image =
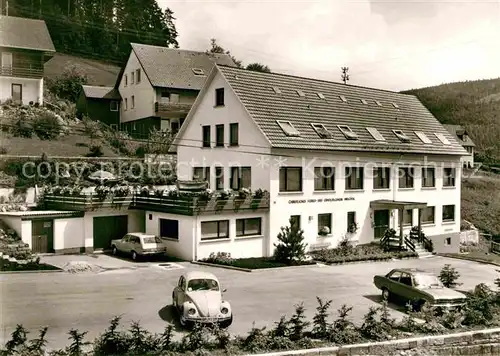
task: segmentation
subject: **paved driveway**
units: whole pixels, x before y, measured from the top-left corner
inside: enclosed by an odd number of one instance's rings
[[[67,344],[67,331],[71,328],[77,328],[82,331],[89,331],[88,338],[92,339],[105,329],[113,316],[122,314],[125,327],[132,320],[138,321],[150,331],[161,332],[168,322],[176,322],[175,314],[170,307],[172,291],[180,274],[185,271],[195,269],[209,270],[217,275],[228,292],[224,295],[232,304],[235,316],[234,323],[229,330],[234,334],[245,334],[255,321],[257,326],[271,326],[284,314],[291,316],[294,310],[293,305],[303,301],[310,319],[317,305],[316,296],[333,300],[332,313],[344,303],[353,306],[352,319],[359,323],[370,306],[379,305],[380,293],[372,284],[373,274],[383,274],[396,267],[418,267],[438,272],[445,263],[450,263],[461,273],[462,289],[469,289],[482,281],[492,286],[497,274],[494,267],[465,261],[435,257],[428,259],[356,264],[341,266],[323,266],[274,270],[250,273],[217,268],[196,266],[188,263],[180,263],[181,269],[167,269],[151,264],[138,264],[126,261],[126,265],[145,266],[137,269],[124,268],[112,269],[99,273],[77,274],[62,273],[42,274],[1,274],[2,318],[2,343],[6,340],[17,324],[22,324],[32,332],[45,325],[49,326],[48,339],[51,347],[61,347]],[[392,314],[397,318],[403,316],[393,305]]]

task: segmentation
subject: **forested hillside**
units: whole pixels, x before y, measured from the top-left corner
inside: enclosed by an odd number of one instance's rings
[[[72,54],[121,62],[126,59],[130,51],[130,42],[173,47],[177,47],[177,33],[174,22],[173,12],[167,8],[164,12],[159,6],[155,0],[9,0],[9,16],[13,16],[44,19],[46,23],[57,51]]]
[[[500,161],[500,78],[495,79],[471,81],[452,83],[431,87],[405,91],[404,93],[416,95],[420,100],[438,119],[442,124],[457,124],[464,125],[477,146],[477,150],[481,155],[483,159]]]

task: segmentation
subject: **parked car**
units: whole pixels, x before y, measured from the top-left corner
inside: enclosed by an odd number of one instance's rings
[[[382,296],[386,301],[393,297],[412,303],[414,310],[418,310],[426,303],[441,310],[448,309],[448,310],[459,308],[465,304],[466,300],[466,295],[452,289],[444,287],[436,275],[417,269],[393,269],[386,276],[378,275],[374,277],[374,283],[376,287],[382,291]]]
[[[148,256],[157,256],[166,254],[167,249],[165,244],[158,236],[142,233],[127,233],[122,239],[112,240],[111,243],[112,253],[115,255],[122,253],[131,255],[132,259],[136,260],[141,257]]]
[[[172,292],[173,306],[178,310],[180,323],[183,327],[190,328],[194,323],[217,324],[224,329],[232,325],[233,317],[231,306],[229,302],[223,299],[223,294],[227,290],[222,288],[216,276],[210,273],[197,271],[198,272],[189,272],[179,277],[178,283]]]

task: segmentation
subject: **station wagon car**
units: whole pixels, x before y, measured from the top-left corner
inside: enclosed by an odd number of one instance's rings
[[[148,256],[157,256],[166,254],[167,249],[163,241],[158,236],[142,233],[127,233],[122,239],[112,240],[111,243],[112,252],[115,256],[120,253],[131,255],[132,259],[136,260],[141,257]]]
[[[436,275],[417,269],[393,269],[386,276],[378,275],[374,277],[374,283],[376,287],[382,291],[382,297],[386,300],[393,297],[412,303],[414,310],[418,310],[426,303],[441,310],[459,308],[465,304],[466,300],[466,295],[452,289],[444,287]]]
[[[229,302],[223,299],[223,293],[227,289],[222,289],[219,281],[215,275],[205,272],[195,271],[197,272],[189,272],[179,277],[178,283],[172,292],[173,306],[178,310],[180,324],[184,327],[188,328],[192,326],[196,323],[213,324],[218,324],[223,328],[227,328],[232,324],[233,316],[231,306]]]

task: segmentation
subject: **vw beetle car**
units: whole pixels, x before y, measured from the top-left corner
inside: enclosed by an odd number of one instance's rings
[[[192,326],[196,323],[212,324],[217,323],[223,328],[227,328],[232,324],[233,316],[230,303],[222,299],[222,293],[227,290],[222,288],[216,276],[207,272],[196,271],[184,274],[180,277],[177,285],[174,289],[172,296],[173,300],[173,306],[178,310],[179,314],[180,324],[184,327],[188,328]]]
[[[418,310],[426,303],[441,310],[457,309],[464,305],[467,297],[464,294],[449,288],[444,287],[440,281],[434,274],[417,269],[394,269],[384,276],[379,275],[374,277],[374,283],[376,287],[382,291],[383,298],[387,300],[391,297],[396,297],[412,303],[414,309]]]

